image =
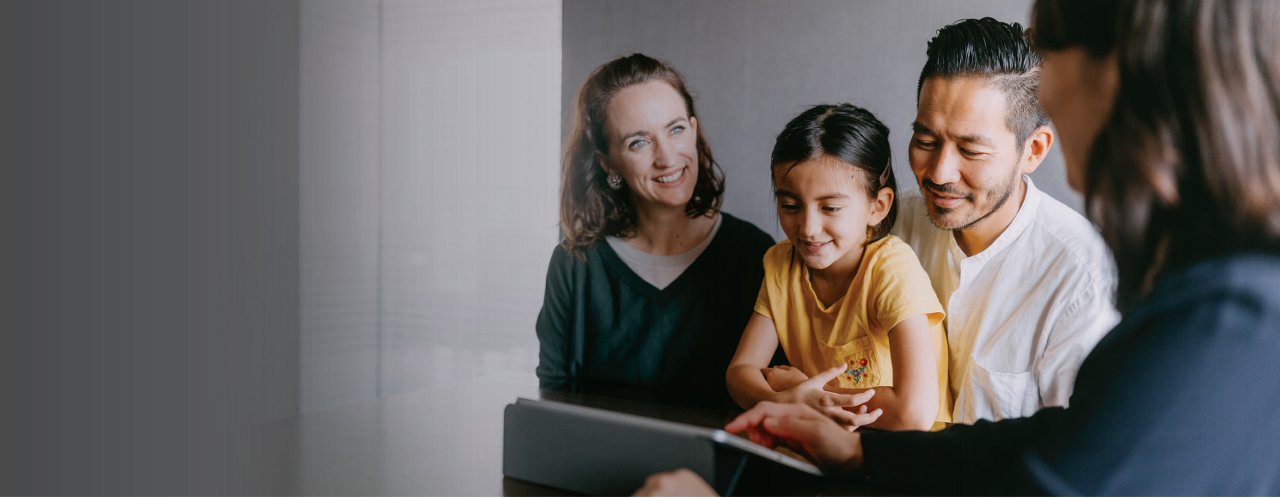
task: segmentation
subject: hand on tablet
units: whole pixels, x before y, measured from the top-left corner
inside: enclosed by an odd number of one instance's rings
[[[853,470],[861,467],[860,434],[846,429],[823,413],[803,404],[761,402],[725,426],[725,431],[743,436],[756,443],[770,448],[785,447],[802,455],[824,469]]]

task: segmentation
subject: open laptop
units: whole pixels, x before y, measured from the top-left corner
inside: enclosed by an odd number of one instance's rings
[[[503,467],[505,476],[565,490],[594,495],[629,495],[639,488],[650,474],[685,467],[700,475],[722,494],[730,496],[747,474],[790,477],[797,481],[822,476],[822,471],[811,463],[756,444],[721,430],[655,419],[549,400],[520,399],[505,408]]]

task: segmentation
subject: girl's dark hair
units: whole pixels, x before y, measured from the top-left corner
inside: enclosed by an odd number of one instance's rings
[[[862,171],[868,197],[875,198],[881,188],[890,188],[896,194],[885,218],[876,226],[868,243],[878,240],[888,235],[895,222],[897,213],[896,181],[892,171],[888,129],[870,112],[862,108],[847,103],[835,105],[817,105],[805,111],[790,121],[778,136],[772,152],[771,161],[775,190],[777,179],[784,175],[799,162],[828,156]]]
[[[651,81],[663,81],[673,88],[683,97],[689,118],[696,116],[693,98],[676,70],[668,64],[641,54],[635,54],[613,60],[595,69],[580,86],[574,107],[572,126],[564,148],[561,175],[560,223],[564,238],[560,245],[575,257],[582,257],[586,249],[605,236],[626,236],[635,232],[637,220],[628,186],[616,191],[609,188],[606,182],[607,175],[598,158],[607,155],[609,142],[606,130],[607,110],[613,96],[627,87]],[[698,173],[693,195],[684,209],[690,218],[713,214],[720,208],[724,186],[723,175],[713,157],[699,121],[696,139],[698,158]]]
[[[1094,141],[1085,172],[1085,203],[1090,214],[1116,258],[1118,273],[1117,299],[1122,309],[1129,308],[1164,273],[1219,254],[1250,250],[1280,251],[1280,59],[1273,53],[1280,43],[1280,2],[1243,0],[1038,0],[1033,13],[1033,38],[1041,51],[1080,46],[1095,57],[1115,55],[1119,71],[1119,86],[1111,117]]]

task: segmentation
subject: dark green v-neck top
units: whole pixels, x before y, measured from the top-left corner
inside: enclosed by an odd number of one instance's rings
[[[763,275],[762,256],[775,241],[755,226],[721,211],[722,225],[706,249],[681,275],[661,290],[636,275],[603,239],[586,251],[585,260],[574,258],[557,245],[549,265],[543,306],[535,325],[541,348],[537,373],[542,389],[569,389],[590,384],[633,387],[649,390],[671,401],[710,406],[731,406],[725,385],[725,372],[752,311]]]

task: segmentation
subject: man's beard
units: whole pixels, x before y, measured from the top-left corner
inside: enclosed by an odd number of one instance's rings
[[[952,226],[942,223],[939,216],[935,214],[936,206],[927,206],[926,211],[931,222],[939,228],[946,230],[967,230],[987,219],[1007,203],[1015,189],[1016,183],[1021,177],[1021,173],[1015,170],[1015,174],[991,196],[996,200],[988,206],[991,206],[973,219],[966,222],[958,223]],[[920,186],[921,191],[927,190],[934,192],[955,193],[948,186],[936,184],[922,179]],[[929,202],[926,198],[925,202]]]

